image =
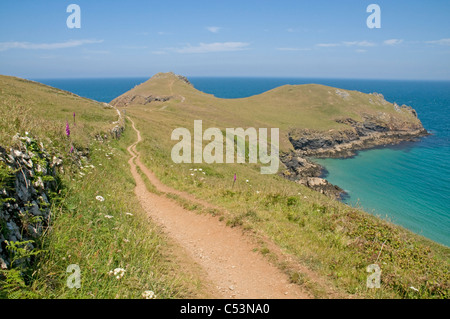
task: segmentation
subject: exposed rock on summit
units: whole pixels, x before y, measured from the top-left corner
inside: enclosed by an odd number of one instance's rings
[[[159,73],[155,75],[148,81],[141,84],[110,102],[110,104],[116,107],[127,107],[131,105],[146,105],[155,102],[166,102],[172,100],[177,96],[174,92],[173,87],[175,82],[179,82],[186,85],[193,86],[186,77],[169,72],[170,73]],[[167,84],[165,92],[160,91],[159,83]]]
[[[168,101],[172,98],[174,97],[170,96],[164,96],[142,95],[136,95],[130,96],[124,95],[126,96],[121,96],[115,99],[110,103],[113,105],[119,107],[126,107],[130,105],[131,104],[139,104],[144,105],[148,104],[152,102],[164,102]]]

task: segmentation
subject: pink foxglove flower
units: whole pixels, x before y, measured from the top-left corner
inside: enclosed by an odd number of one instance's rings
[[[67,137],[70,137],[70,129],[69,124],[70,123],[66,122],[66,133]]]

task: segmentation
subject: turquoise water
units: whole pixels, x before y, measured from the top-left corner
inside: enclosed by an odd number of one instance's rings
[[[349,159],[334,159],[316,160],[326,167],[328,180],[346,190],[349,196],[344,201],[351,205],[358,205],[367,211],[388,219],[396,223],[445,245],[450,246],[450,166],[449,162],[450,154],[450,82],[322,79],[266,78],[201,78],[191,77],[190,81],[197,89],[224,98],[238,98],[258,94],[284,84],[296,84],[317,83],[345,89],[356,90],[368,93],[376,92],[384,94],[387,101],[410,105],[415,108],[425,128],[434,134],[413,143],[405,143],[392,147],[359,152],[357,156]],[[107,102],[148,79],[145,78],[122,78],[120,79],[34,79],[40,82],[75,93],[79,95],[100,101]]]

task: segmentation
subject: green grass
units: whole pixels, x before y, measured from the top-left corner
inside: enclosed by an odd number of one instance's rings
[[[28,130],[34,137],[38,137],[48,148],[53,147],[65,153],[70,150],[65,132],[66,120],[70,125],[72,142],[79,149],[85,148],[97,134],[105,134],[112,126],[112,122],[117,121],[117,112],[111,108],[107,108],[101,103],[78,97],[70,93],[55,89],[45,85],[21,79],[4,76],[0,76],[0,145],[10,145],[15,134],[20,133],[23,137]],[[76,112],[76,126],[73,122],[73,112]]]
[[[142,298],[142,292],[152,290],[158,298],[178,298],[203,296],[203,286],[196,273],[180,266],[176,256],[172,252],[177,248],[148,217],[141,207],[134,193],[135,184],[127,162],[130,157],[126,149],[137,138],[133,130],[126,131],[120,140],[107,139],[104,143],[94,139],[97,134],[107,134],[117,116],[116,111],[96,102],[77,97],[60,90],[18,79],[0,76],[0,145],[7,149],[12,143],[12,135],[29,131],[29,135],[43,142],[45,148],[53,154],[63,156],[65,173],[60,175],[61,181],[60,190],[53,202],[50,226],[38,243],[39,254],[30,269],[21,273],[19,269],[10,269],[0,274],[0,298]],[[77,149],[86,151],[89,155],[81,161],[80,168],[68,153],[70,142],[65,134],[66,119],[71,125],[71,139]],[[81,288],[68,288],[67,281],[71,273],[66,272],[68,265],[77,264],[81,271]],[[119,280],[108,273],[116,268],[126,269],[125,275]],[[0,166],[0,178],[2,184],[8,180],[10,173]],[[76,126],[72,126],[72,115],[75,111],[77,116]],[[103,196],[103,202],[97,200],[95,196]]]
[[[49,251],[49,255],[38,264],[34,285],[40,297],[51,298],[140,298],[145,289],[154,291],[158,298],[185,298],[192,287],[199,283],[182,272],[169,258],[167,251],[169,244],[158,228],[151,224],[134,195],[134,181],[128,171],[126,145],[132,141],[127,133],[121,141],[114,141],[107,145],[91,145],[99,150],[91,156],[91,164],[96,167],[83,170],[87,175],[68,179],[66,183],[71,186],[67,191],[67,196],[64,202],[65,209],[58,211],[52,230],[45,239],[44,247]],[[66,269],[69,264],[77,264],[81,267],[82,285],[81,289],[68,289],[65,283],[68,277]],[[126,268],[125,276],[119,280],[107,273],[116,268]],[[99,195],[106,199],[103,203],[95,199]],[[114,153],[109,161],[104,154]]]
[[[299,262],[323,278],[341,293],[360,298],[448,298],[450,277],[448,271],[450,249],[355,208],[350,207],[304,187],[286,180],[276,175],[261,175],[257,164],[174,164],[170,157],[171,148],[177,142],[170,140],[172,130],[177,127],[185,127],[192,130],[193,119],[202,119],[204,129],[211,126],[220,128],[237,127],[241,124],[250,124],[251,113],[257,128],[265,112],[268,117],[285,109],[277,104],[277,109],[269,110],[270,98],[292,101],[292,97],[301,99],[306,90],[311,90],[312,95],[308,101],[305,97],[303,108],[313,107],[320,97],[335,89],[314,85],[300,88],[283,87],[252,98],[227,101],[194,90],[184,83],[174,80],[173,85],[164,75],[161,81],[150,81],[139,87],[141,94],[168,92],[167,86],[171,84],[173,96],[185,96],[185,103],[181,103],[179,99],[163,103],[155,102],[145,105],[132,105],[127,108],[127,114],[133,118],[144,139],[137,147],[141,153],[144,164],[154,171],[162,182],[177,189],[185,191],[218,206],[221,218],[231,227],[240,227],[251,232],[256,238],[268,238]],[[369,274],[365,269],[375,262],[382,268],[381,289],[370,289],[365,286]],[[305,274],[299,274],[306,288],[323,297],[323,289]],[[345,115],[340,107],[337,111],[332,103],[344,103],[334,97],[327,100],[329,106],[319,105],[320,112]],[[346,112],[353,112],[368,95],[351,91],[351,100]],[[290,119],[281,113],[270,120],[275,127],[277,122],[296,122],[295,116]],[[267,100],[255,113],[255,104],[244,105],[251,100]],[[392,107],[379,105],[372,108],[374,112]],[[292,96],[283,97],[282,93],[292,88]],[[323,129],[329,128],[326,120],[319,119]],[[231,111],[236,111],[235,122],[228,116]],[[291,275],[294,269],[279,267]],[[232,187],[234,172],[239,179]],[[161,105],[169,105],[166,109],[160,111]],[[298,125],[301,129],[304,122],[299,121]],[[409,287],[418,288],[418,292]]]

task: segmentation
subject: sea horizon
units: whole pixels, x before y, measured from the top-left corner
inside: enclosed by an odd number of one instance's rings
[[[175,74],[184,76],[189,79],[190,78],[237,78],[260,79],[307,79],[330,80],[347,80],[380,81],[394,81],[417,82],[450,82],[450,79],[413,78],[415,79],[407,78],[370,78],[348,77],[336,77],[292,76],[254,75],[185,75],[181,73],[175,73]],[[149,79],[158,73],[147,76],[131,76],[127,75],[123,76],[97,76],[89,77],[91,76],[59,77],[50,76],[48,77],[33,77],[16,75],[4,74],[3,75],[22,78],[33,81],[46,80],[74,80],[91,79],[95,80],[106,79],[129,79],[144,78]]]

